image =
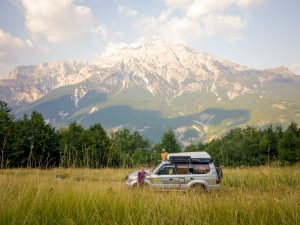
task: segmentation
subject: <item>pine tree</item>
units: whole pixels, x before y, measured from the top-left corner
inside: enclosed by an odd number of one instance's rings
[[[295,162],[300,160],[300,135],[298,131],[297,124],[293,122],[288,126],[287,131],[283,132],[282,138],[279,141],[279,159],[283,161],[290,162]]]
[[[43,116],[37,112],[32,112],[30,119],[25,114],[22,120],[16,121],[14,127],[14,140],[13,149],[9,157],[10,161],[10,165],[16,167],[16,166],[37,167],[43,168],[48,167],[57,166],[59,158],[58,149],[58,135],[54,128],[50,125],[45,123]]]
[[[181,152],[181,147],[178,142],[173,131],[172,130],[168,130],[170,131],[165,132],[162,137],[161,140],[161,144],[163,148],[165,148],[169,153],[173,152],[171,153]]]
[[[61,166],[70,167],[79,167],[86,166],[87,161],[84,161],[84,157],[88,157],[88,156],[84,154],[87,153],[88,143],[87,133],[83,127],[75,122],[73,122],[67,128],[60,131],[60,135],[61,137],[59,147],[60,145],[60,164]]]
[[[94,167],[106,166],[107,164],[109,154],[110,142],[109,137],[108,137],[106,132],[103,127],[99,124],[95,124],[90,127],[87,131],[88,144],[91,149],[91,166]]]
[[[8,162],[8,157],[9,153],[11,150],[11,145],[13,141],[12,139],[13,135],[13,128],[14,118],[11,113],[11,110],[8,105],[5,101],[0,100],[0,145],[1,155],[0,168],[3,168],[7,166]]]
[[[150,145],[148,140],[143,137],[139,132],[131,132],[128,128],[127,130],[126,128],[119,131],[115,132],[111,134],[111,141],[112,143],[110,153],[110,162],[115,166],[132,166],[136,163],[140,164],[144,162],[146,160],[142,160],[139,162],[133,162],[132,158],[131,158],[133,154],[138,155],[139,155],[138,150],[142,154],[144,159],[148,157],[149,149]],[[141,159],[143,159],[140,157],[135,157]]]

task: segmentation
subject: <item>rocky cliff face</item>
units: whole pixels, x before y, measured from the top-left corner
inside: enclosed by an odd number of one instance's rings
[[[23,66],[19,66],[13,71],[9,74],[9,78],[4,80],[0,80],[0,98],[5,100],[14,106],[22,105],[30,103],[35,101],[47,94],[50,91],[59,87],[75,84],[82,81],[88,77],[85,76],[90,75],[83,70],[87,65],[86,63],[73,61],[69,61],[67,62],[60,62],[46,63],[38,65]]]
[[[154,42],[138,43],[119,49],[113,53],[101,56],[93,66],[83,62],[72,61],[45,63],[40,65],[20,66],[11,72],[8,79],[0,81],[0,97],[12,104],[30,103],[37,100],[56,88],[80,83],[84,81],[92,88],[96,87],[101,87],[103,91],[110,92],[120,91],[127,87],[128,82],[132,82],[137,85],[145,87],[152,95],[157,95],[165,98],[167,102],[180,95],[185,92],[211,92],[216,96],[218,101],[227,98],[231,100],[239,96],[256,92],[258,87],[265,82],[276,79],[292,79],[296,76],[287,69],[282,67],[263,71],[252,69],[229,62],[225,60],[217,59],[206,53],[180,45],[170,44],[158,41]],[[74,92],[75,97],[79,91]]]
[[[0,80],[0,98],[7,102],[21,113],[37,110],[42,112],[48,121],[62,125],[75,120],[87,126],[98,121],[103,123],[108,128],[127,126],[133,127],[144,132],[154,127],[158,127],[162,130],[169,127],[175,130],[183,142],[188,139],[184,134],[193,133],[191,141],[198,138],[203,137],[213,130],[211,137],[222,133],[231,127],[249,123],[265,124],[272,121],[287,122],[289,116],[282,112],[283,108],[297,121],[300,114],[299,104],[296,100],[300,95],[300,79],[286,68],[282,67],[264,70],[256,70],[214,57],[204,52],[181,45],[167,43],[159,41],[143,42],[132,44],[103,55],[91,64],[73,61],[48,63],[32,66],[19,66],[9,75],[9,79]],[[151,124],[147,122],[151,116],[160,123]],[[260,107],[261,113],[255,108]],[[153,114],[148,115],[150,109]]]

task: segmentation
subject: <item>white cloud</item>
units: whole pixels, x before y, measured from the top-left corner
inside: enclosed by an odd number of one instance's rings
[[[11,36],[10,34],[5,32],[4,30],[0,29],[0,63],[13,63],[17,62],[17,55],[22,52],[29,50],[33,48],[33,43],[28,39],[23,40],[23,39],[16,37]]]
[[[143,36],[156,38],[159,37],[166,40],[171,41],[188,43],[206,37],[218,35],[222,36],[227,42],[234,42],[238,40],[242,37],[243,30],[247,25],[249,17],[249,13],[252,8],[261,4],[266,0],[164,0],[166,7],[160,14],[158,18],[154,17],[146,17],[140,18],[136,23],[136,25],[141,32]]]
[[[129,44],[128,44],[124,42],[117,43],[111,42],[109,42],[106,47],[105,50],[104,54],[102,55],[111,55],[116,53],[125,48],[129,47]]]
[[[92,61],[93,64],[98,64],[99,62],[103,63],[103,57],[114,55],[116,56],[114,57],[122,57],[120,53],[120,52],[128,47],[130,47],[130,45],[124,42],[109,42],[106,46],[104,52],[100,54],[96,54],[94,55],[94,59]]]
[[[91,29],[91,32],[97,36],[98,36],[104,40],[106,40],[108,36],[108,30],[106,26],[104,25],[100,25],[96,27]]]
[[[166,5],[167,5],[168,8],[178,9],[182,9],[183,10],[187,8],[192,2],[193,4],[193,0],[164,0]]]
[[[228,1],[231,1],[229,0],[221,0],[217,1],[212,0],[208,1],[193,1],[193,3],[188,6],[186,11],[186,15],[189,17],[197,19],[206,14],[218,12],[222,12],[224,10],[229,7]]]
[[[32,42],[28,39],[23,40],[23,39],[16,37],[14,37],[0,28],[0,59],[1,73],[0,75],[5,75],[18,63],[19,57],[26,53],[27,52],[33,50],[34,46]]]
[[[245,8],[249,8],[256,7],[262,4],[268,0],[234,0],[236,1],[232,1],[234,2],[240,7]]]
[[[159,22],[164,22],[168,20],[169,16],[171,16],[172,12],[172,9],[168,8],[170,9],[164,10],[162,11],[159,16],[158,19]]]
[[[164,40],[177,42],[182,43],[186,43],[192,40],[198,39],[201,35],[201,30],[200,25],[196,22],[187,18],[183,18],[173,17],[165,24],[161,27],[161,36],[162,36]]]
[[[214,14],[210,14],[206,16],[201,20],[201,21],[203,25],[203,32],[207,35],[223,34],[226,35],[234,34],[239,31],[243,29],[246,25],[247,24],[247,20],[238,16],[228,15]]]
[[[41,0],[21,0],[22,5],[24,9],[25,15],[25,24],[28,30],[32,32],[33,35],[41,35],[45,37],[49,42],[59,42],[68,40],[82,36],[84,33],[89,32],[89,27],[93,21],[92,14],[90,8],[83,6],[77,5],[71,0],[53,0],[49,1]]]
[[[137,11],[121,5],[119,5],[118,8],[118,12],[121,14],[131,17],[137,16],[138,14],[138,12]]]
[[[296,75],[300,75],[300,63],[298,64],[294,64],[290,66],[290,68]]]
[[[199,13],[201,13],[204,11],[218,10],[222,9],[227,8],[233,5],[243,8],[250,8],[258,6],[268,0],[164,0],[165,3],[168,8],[184,10],[191,10],[191,7],[195,7],[195,9],[200,10]]]

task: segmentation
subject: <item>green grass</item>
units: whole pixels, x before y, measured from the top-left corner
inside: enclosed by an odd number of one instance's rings
[[[224,170],[224,179],[221,190],[207,193],[177,192],[161,192],[149,190],[127,190],[125,186],[124,177],[133,170],[126,169],[103,169],[99,170],[85,169],[72,169],[32,170],[24,169],[0,170],[0,224],[211,224],[290,224],[300,224],[300,166],[299,166],[277,168],[273,167],[262,167]]]

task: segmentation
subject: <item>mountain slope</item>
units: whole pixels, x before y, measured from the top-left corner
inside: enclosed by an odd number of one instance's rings
[[[99,121],[108,129],[115,129],[125,126],[139,130],[154,141],[158,139],[165,129],[174,129],[183,145],[200,139],[207,140],[218,136],[235,126],[253,125],[264,126],[270,122],[286,124],[291,120],[300,121],[300,104],[298,100],[300,93],[300,79],[288,70],[282,67],[268,70],[257,70],[238,65],[224,60],[215,58],[206,53],[184,46],[157,41],[136,43],[122,48],[112,53],[103,55],[93,64],[88,64],[72,61],[43,64],[37,66],[19,67],[10,75],[10,79],[0,81],[0,97],[10,103],[19,115],[34,110],[42,112],[47,120],[58,126],[64,126],[73,120],[88,126]]]
[[[12,106],[18,107],[18,106],[33,102],[37,100],[46,94],[55,89],[62,86],[65,86],[77,83],[85,79],[89,75],[84,68],[88,64],[81,62],[69,61],[67,62],[63,62],[45,63],[40,65],[34,66],[35,65],[27,66],[19,66],[13,71],[9,74],[9,78],[4,80],[0,80],[0,94],[1,98],[12,104]]]

